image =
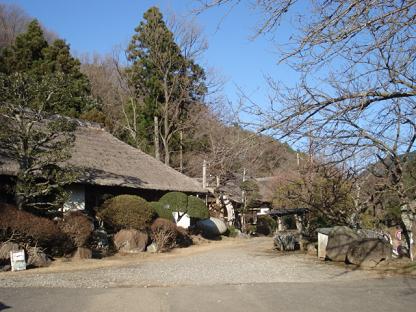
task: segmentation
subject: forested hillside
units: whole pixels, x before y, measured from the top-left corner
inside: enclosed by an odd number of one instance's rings
[[[202,34],[196,25],[176,19],[166,19],[156,7],[150,8],[139,21],[128,46],[109,55],[85,55],[79,60],[71,54],[69,43],[44,29],[39,21],[33,20],[17,7],[1,4],[0,11],[2,27],[0,36],[1,40],[0,72],[4,74],[24,73],[36,80],[46,76],[54,76],[59,83],[58,92],[53,93],[55,106],[45,107],[46,111],[99,123],[113,134],[125,142],[154,156],[169,165],[191,176],[198,177],[202,175],[202,163],[206,159],[209,174],[225,180],[229,177],[246,169],[251,176],[271,176],[276,169],[283,166],[289,169],[293,166],[295,158],[293,151],[286,145],[266,136],[253,133],[244,129],[228,113],[228,104],[217,91],[221,88],[221,82],[215,80],[199,62],[207,46]]]

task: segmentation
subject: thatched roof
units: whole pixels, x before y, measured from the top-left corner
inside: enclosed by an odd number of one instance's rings
[[[257,184],[259,196],[258,195],[257,204],[260,206],[264,204],[271,204],[273,200],[273,196],[280,181],[278,177],[272,176],[271,177],[253,178],[246,178],[253,180]],[[242,191],[240,187],[242,181],[242,177],[236,175],[235,179],[231,179],[227,181],[224,185],[221,185],[218,189],[220,192],[226,194],[232,200],[241,204],[242,200]]]
[[[68,165],[83,169],[84,173],[81,177],[79,182],[89,184],[108,186],[115,186],[144,189],[171,191],[177,191],[197,193],[204,193],[206,192],[197,181],[179,172],[157,160],[151,156],[119,140],[101,128],[90,124],[80,123],[76,131],[76,139]],[[17,171],[17,165],[5,159],[1,159],[0,166],[0,175],[14,175]]]

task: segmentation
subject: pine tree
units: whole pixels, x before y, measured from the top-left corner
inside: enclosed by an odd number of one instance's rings
[[[9,75],[16,73],[24,73],[39,81],[43,80],[47,76],[53,78],[56,83],[60,83],[60,87],[53,95],[55,105],[46,107],[47,111],[73,117],[78,117],[82,114],[94,108],[95,104],[90,95],[90,87],[88,79],[80,70],[80,62],[71,55],[69,46],[61,39],[55,40],[50,46],[47,42],[41,27],[38,21],[34,20],[28,26],[27,32],[18,35],[14,45],[5,49],[0,56],[0,72]]]
[[[42,52],[48,45],[38,20],[33,20],[28,26],[27,32],[21,34],[17,36],[14,45],[4,50],[0,58],[0,71],[3,73],[10,74],[14,72],[27,72],[38,67],[38,63],[42,62],[43,56]]]

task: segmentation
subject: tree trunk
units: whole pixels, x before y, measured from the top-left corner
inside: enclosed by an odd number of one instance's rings
[[[15,199],[16,205],[19,210],[23,210],[24,202],[24,196],[22,196],[21,191],[20,191],[22,187],[22,183],[21,183],[20,179],[17,179],[15,189]]]
[[[156,116],[154,116],[154,142],[155,154],[155,158],[158,160],[160,160],[159,140],[159,134],[158,117]]]
[[[179,154],[180,158],[180,171],[182,174],[183,170],[183,131],[180,131],[180,156]]]

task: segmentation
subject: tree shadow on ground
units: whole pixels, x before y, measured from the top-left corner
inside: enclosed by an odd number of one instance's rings
[[[5,303],[0,302],[0,311],[7,310],[5,309],[9,309],[12,307],[5,305],[7,304],[3,304]]]

